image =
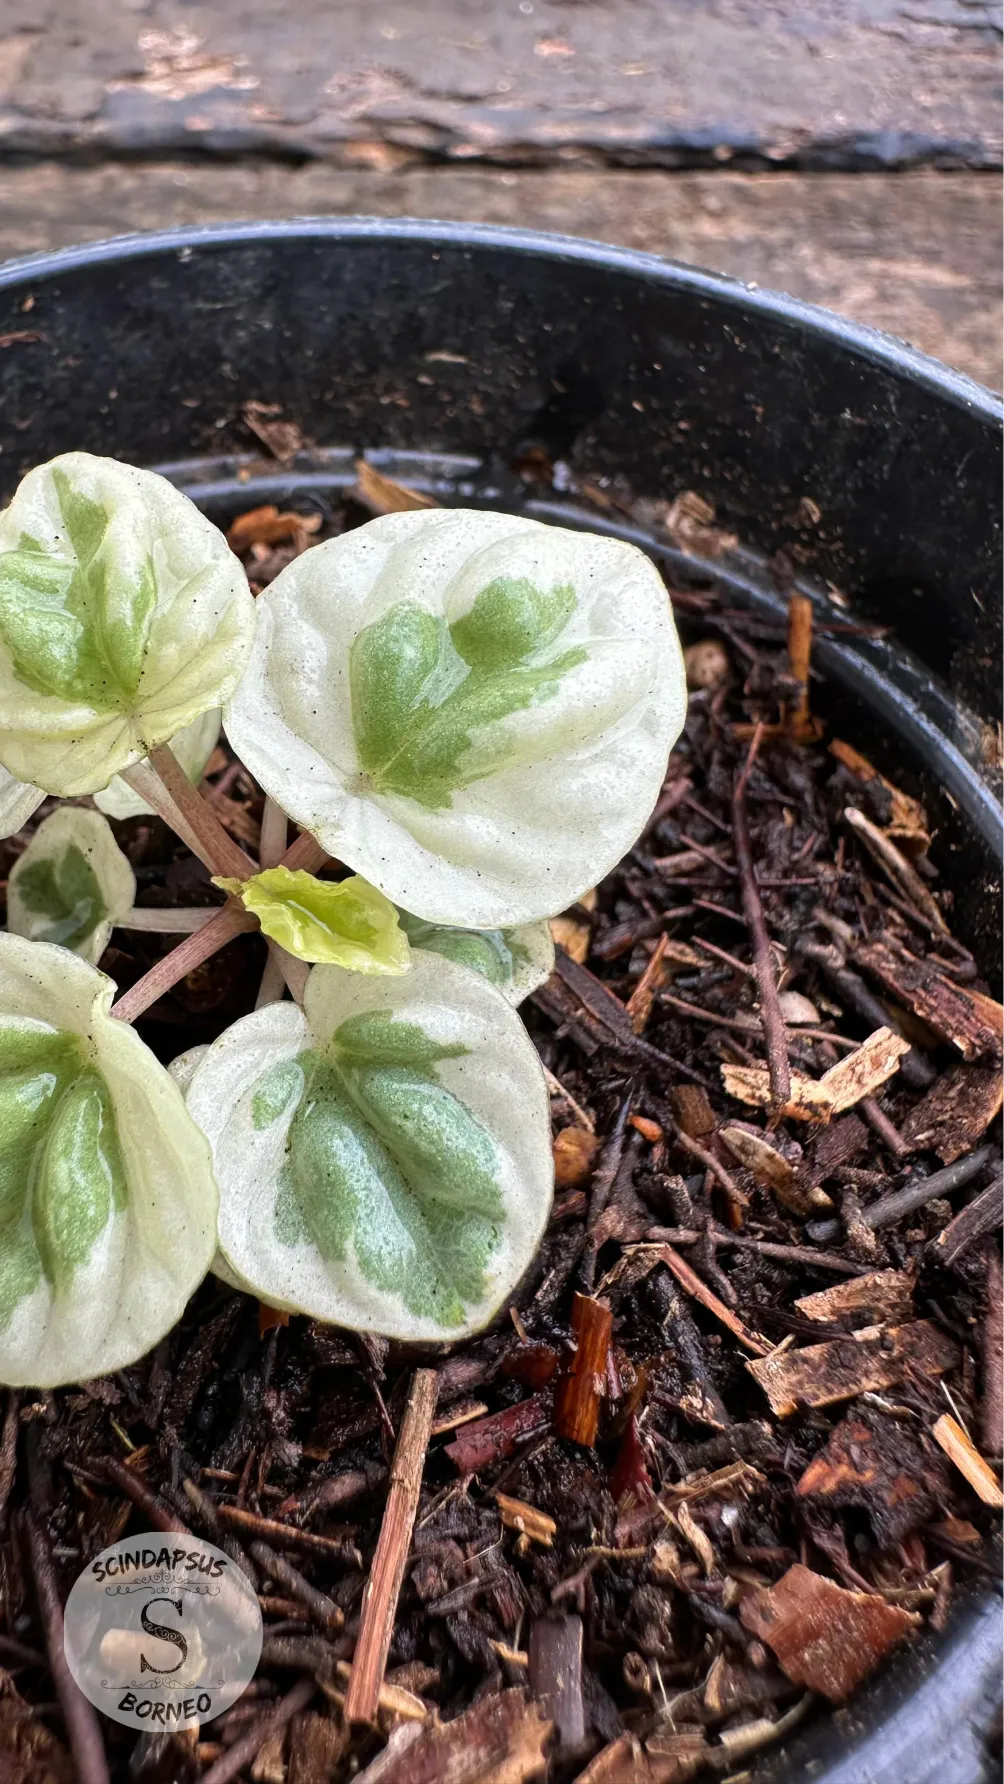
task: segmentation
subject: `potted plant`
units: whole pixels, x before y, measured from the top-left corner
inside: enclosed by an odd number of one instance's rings
[[[406,253],[448,257],[484,327],[507,310],[478,281],[518,273],[539,317],[571,271],[635,317],[629,357],[578,323],[578,361],[555,368],[481,487],[460,464],[411,462],[411,488],[363,470],[355,500],[388,513],[361,526],[359,506],[322,509],[326,542],[307,545],[310,490],[344,491],[357,472],[277,436],[241,535],[258,605],[220,535],[161,477],[76,451],[29,473],[4,517],[0,621],[7,676],[5,827],[20,826],[45,795],[133,801],[167,821],[218,889],[155,913],[189,934],[119,996],[91,963],[110,931],[156,932],[105,817],[70,805],[43,819],[11,873],[7,967],[12,1056],[10,1319],[0,1345],[7,1381],[48,1386],[131,1365],[169,1331],[207,1266],[281,1316],[301,1312],[323,1372],[327,1323],[414,1344],[463,1339],[515,1304],[515,1339],[497,1329],[416,1376],[398,1443],[422,1457],[451,1366],[498,1400],[451,1440],[441,1466],[482,1482],[528,1596],[530,1693],[549,1711],[555,1765],[670,1763],[685,1775],[765,1752],[813,1709],[802,1687],[837,1700],[909,1635],[939,1590],[928,1565],[887,1583],[887,1545],[934,1529],[935,1503],[901,1527],[864,1495],[872,1530],[859,1568],[818,1506],[856,1408],[867,1442],[884,1437],[877,1372],[816,1399],[813,1318],[836,1346],[862,1320],[818,1284],[837,1254],[882,1332],[851,1347],[910,1350],[883,1380],[957,1384],[960,1356],[907,1292],[959,1206],[913,1237],[902,1221],[937,1195],[931,1149],[909,1139],[958,1053],[979,1073],[995,1049],[993,1008],[927,880],[928,819],[868,730],[819,735],[809,662],[837,673],[918,744],[977,830],[993,815],[973,760],[979,731],[913,663],[841,611],[787,592],[800,567],[838,572],[865,599],[881,573],[899,618],[919,545],[875,540],[851,490],[862,468],[826,431],[824,410],[888,388],[923,415],[925,440],[982,427],[978,398],[870,338],[694,276],[566,247],[540,262],[529,244],[361,226],[344,238],[391,295],[406,284]],[[271,949],[250,1010],[164,1068],[127,1028],[231,939],[261,930]],[[449,443],[472,445],[482,425],[482,348],[429,302],[416,343],[401,318],[386,375],[468,406]],[[804,1553],[750,1561],[778,1451],[727,1436],[739,1409],[757,1406],[799,1431]],[[397,1595],[352,1598],[345,1681],[333,1646],[317,1662],[349,1725],[376,1717]],[[193,786],[212,750],[221,706],[230,747],[266,797],[254,861]],[[808,443],[770,411],[774,459],[748,446],[717,340],[754,355],[753,386],[812,419]],[[460,1739],[483,1739],[476,1624],[451,1627],[443,1684]],[[240,232],[157,262],[159,302],[175,277],[217,278],[224,249],[259,280],[277,238]],[[596,1440],[603,1485],[582,1529],[554,1518],[554,1480],[534,1474],[534,1441],[558,1445],[586,1496]],[[93,251],[60,328],[83,331],[114,283],[137,301],[126,252]],[[692,720],[664,778],[684,709],[681,660],[663,584],[639,542],[671,569],[677,615],[717,645],[691,660]],[[553,1541],[563,1556],[586,1554],[586,1660],[578,1614],[542,1602]],[[948,566],[946,524],[891,456],[883,472]],[[956,1442],[915,1384],[911,1437],[935,1474]],[[248,504],[201,461],[171,474],[229,521]],[[501,443],[527,366],[542,354],[516,331],[491,428]],[[310,225],[289,238],[301,269],[282,327],[309,298],[326,234]],[[522,1303],[517,1286],[538,1251],[550,1198],[549,1090],[565,1195]],[[268,1451],[292,1484],[309,1428],[288,1412]],[[847,1623],[821,1670],[806,1664],[800,1617]],[[819,1175],[820,1133],[852,1115],[866,1139]],[[975,1126],[944,1186],[982,1185],[990,1156]],[[387,1509],[373,1568],[406,1564],[410,1532]],[[269,431],[276,361],[232,424]],[[541,1741],[535,1708],[502,1692],[508,1740]],[[873,1016],[849,1039],[795,984]],[[796,1310],[793,1281],[740,1268],[773,1248],[808,1275]],[[615,1679],[618,1723],[583,1708],[583,1679]],[[719,1433],[741,1473],[702,1503]],[[772,639],[733,615],[739,597],[788,626]],[[970,1620],[941,1665],[964,1669],[984,1627]],[[409,1584],[396,1641],[428,1644]],[[349,336],[356,371],[383,350],[375,326]],[[513,1005],[530,990],[547,1079]],[[676,502],[642,498],[684,461],[689,475]],[[172,434],[159,407],[132,430],[138,445]],[[177,1183],[178,1248],[166,1235],[164,1171]],[[831,867],[812,865],[836,822],[848,837]],[[11,370],[12,414],[37,375],[23,360]],[[233,1533],[259,1524],[223,1493],[220,1513]],[[285,565],[266,543],[287,497]],[[549,987],[550,918],[568,947]],[[903,974],[930,957],[921,1007]],[[960,934],[980,899],[958,881]],[[362,1354],[378,1383],[387,1353],[371,1339]],[[722,470],[725,414],[734,475],[707,497]],[[894,1122],[874,1094],[905,1085]],[[567,1666],[579,1683],[578,1708],[557,1691]],[[390,1352],[394,1383],[405,1391],[408,1352]],[[668,1723],[665,1670],[684,1680]],[[118,350],[127,369],[138,343],[124,322]],[[498,1688],[525,1677],[496,1655]],[[862,895],[884,920],[854,927]],[[353,372],[338,400],[366,407]],[[904,1745],[893,1713],[874,1738]],[[789,382],[792,341],[811,372]],[[767,568],[748,542],[789,553]],[[966,544],[968,576],[983,551],[978,530]],[[957,500],[976,504],[981,463]],[[748,1694],[759,1666],[768,1714]],[[442,445],[441,409],[422,443]]]

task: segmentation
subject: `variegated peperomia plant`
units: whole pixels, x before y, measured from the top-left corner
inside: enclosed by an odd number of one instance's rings
[[[292,1004],[273,1004],[232,1025],[197,1063],[185,1096],[190,1112],[210,1139],[221,1196],[219,1237],[223,1271],[278,1306],[333,1322],[417,1340],[456,1337],[485,1324],[521,1276],[537,1248],[550,1203],[552,1172],[547,1094],[537,1054],[511,1006],[482,977],[432,954],[417,954],[406,977],[390,980],[320,966],[311,974],[302,1011]]]
[[[232,694],[248,659],[253,637],[253,603],[244,573],[217,529],[166,478],[87,453],[70,452],[27,474],[0,520],[0,764],[21,782],[61,797],[93,793]],[[0,805],[13,803],[8,790]]]
[[[109,1014],[115,983],[62,947],[6,934],[0,937],[0,1380],[43,1387],[103,1375],[140,1358],[175,1322],[209,1266],[215,1244],[217,1196],[208,1146],[169,1075],[130,1027]]]
[[[407,910],[430,923],[490,929],[526,923],[564,909],[612,868],[636,839],[655,802],[686,709],[685,677],[666,590],[652,563],[635,547],[503,514],[437,510],[390,514],[306,552],[287,566],[259,599],[259,622],[251,664],[224,716],[230,741],[266,791],[322,844]]]
[[[254,604],[242,568],[216,529],[162,477],[108,460],[72,452],[28,474],[0,521],[0,836],[17,832],[45,797],[93,795],[99,811],[65,804],[39,824],[10,871],[7,933],[0,946],[0,1380],[50,1386],[130,1363],[165,1333],[208,1268],[274,1306],[405,1340],[451,1340],[480,1328],[503,1306],[534,1255],[546,1222],[553,1181],[545,1074],[514,1007],[549,976],[555,958],[547,920],[581,896],[635,841],[653,807],[686,706],[682,662],[666,592],[652,564],[633,546],[494,513],[437,510],[390,515],[301,554]],[[127,1025],[234,935],[259,928],[271,952],[254,1011],[164,1069]],[[227,902],[211,910],[136,907],[136,879],[110,822],[161,816],[207,867]],[[265,793],[260,862],[236,844],[195,786],[218,740],[221,706],[230,743]],[[120,995],[97,967],[113,927],[182,932],[187,939]],[[303,833],[287,848],[289,818]]]

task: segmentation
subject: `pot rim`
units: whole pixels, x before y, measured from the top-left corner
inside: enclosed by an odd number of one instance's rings
[[[354,214],[335,217],[304,217],[176,226],[170,229],[129,233],[12,259],[0,265],[0,290],[34,276],[51,277],[96,265],[139,260],[161,253],[251,245],[264,239],[363,241],[378,238],[443,247],[501,249],[537,258],[586,263],[706,297],[710,301],[781,320],[862,357],[995,424],[1004,423],[1004,397],[895,336],[779,290],[764,288],[681,261],[581,237],[509,226],[406,217],[385,218]]]

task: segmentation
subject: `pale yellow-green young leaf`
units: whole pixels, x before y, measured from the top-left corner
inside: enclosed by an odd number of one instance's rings
[[[154,473],[84,452],[69,452],[27,473],[0,519],[0,762],[15,778],[66,798],[95,792],[233,693],[248,661],[255,627],[255,607],[243,569],[217,528],[172,483]]]
[[[220,734],[222,714],[219,707],[214,707],[199,716],[170,739],[170,746],[181,767],[194,785],[198,783],[217,743]],[[95,793],[94,800],[96,807],[109,818],[119,821],[134,817],[154,815],[153,810],[121,776],[114,776],[106,788]]]
[[[207,1141],[187,1112],[179,1087],[129,1025],[108,1014],[116,988],[112,980],[62,947],[0,933],[0,1383],[44,1389],[103,1376],[136,1362],[173,1327],[210,1266],[216,1241],[218,1199]]]
[[[14,934],[68,948],[95,966],[99,961],[114,926],[135,903],[136,883],[131,864],[117,845],[109,823],[101,814],[76,806],[62,806],[43,821],[10,872],[8,888],[8,928]]]
[[[397,976],[409,971],[410,947],[393,904],[365,880],[356,875],[338,883],[323,881],[308,872],[277,866],[242,881],[218,876],[213,882],[242,901],[246,909],[259,918],[263,933],[302,961],[334,965],[360,973]]]

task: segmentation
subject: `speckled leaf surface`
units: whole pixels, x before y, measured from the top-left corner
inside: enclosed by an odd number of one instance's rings
[[[522,1275],[540,1242],[553,1187],[548,1098],[539,1059],[517,1016],[500,993],[479,975],[431,953],[415,952],[411,972],[399,979],[368,978],[333,967],[314,968],[302,1012],[289,1002],[267,1006],[235,1024],[216,1041],[195,1069],[187,1093],[188,1109],[209,1136],[220,1190],[220,1246],[226,1271],[273,1304],[346,1326],[413,1340],[457,1338],[486,1324]]]
[[[685,675],[667,593],[653,564],[633,546],[506,515],[459,509],[390,514],[307,552],[290,564],[259,598],[259,623],[250,667],[226,714],[228,736],[251,771],[281,807],[403,908],[434,924],[500,929],[553,915],[601,878],[635,841],[655,802],[685,711]]]
[[[209,1267],[215,1243],[217,1198],[207,1141],[188,1114],[177,1085],[131,1028],[108,1014],[115,987],[106,976],[60,947],[0,934],[0,1382],[45,1387],[89,1379],[128,1365],[147,1352],[174,1324]]]
[[[171,483],[151,472],[74,451],[28,473],[0,518],[0,760],[12,775],[66,797],[92,792],[231,695],[247,661],[254,631],[254,606],[243,570],[217,529]]]
[[[136,883],[132,867],[116,842],[107,820],[100,814],[81,807],[67,806],[59,808],[43,821],[10,872],[7,897],[9,930],[14,934],[68,948],[95,966],[105,949],[113,927],[135,903]]]

